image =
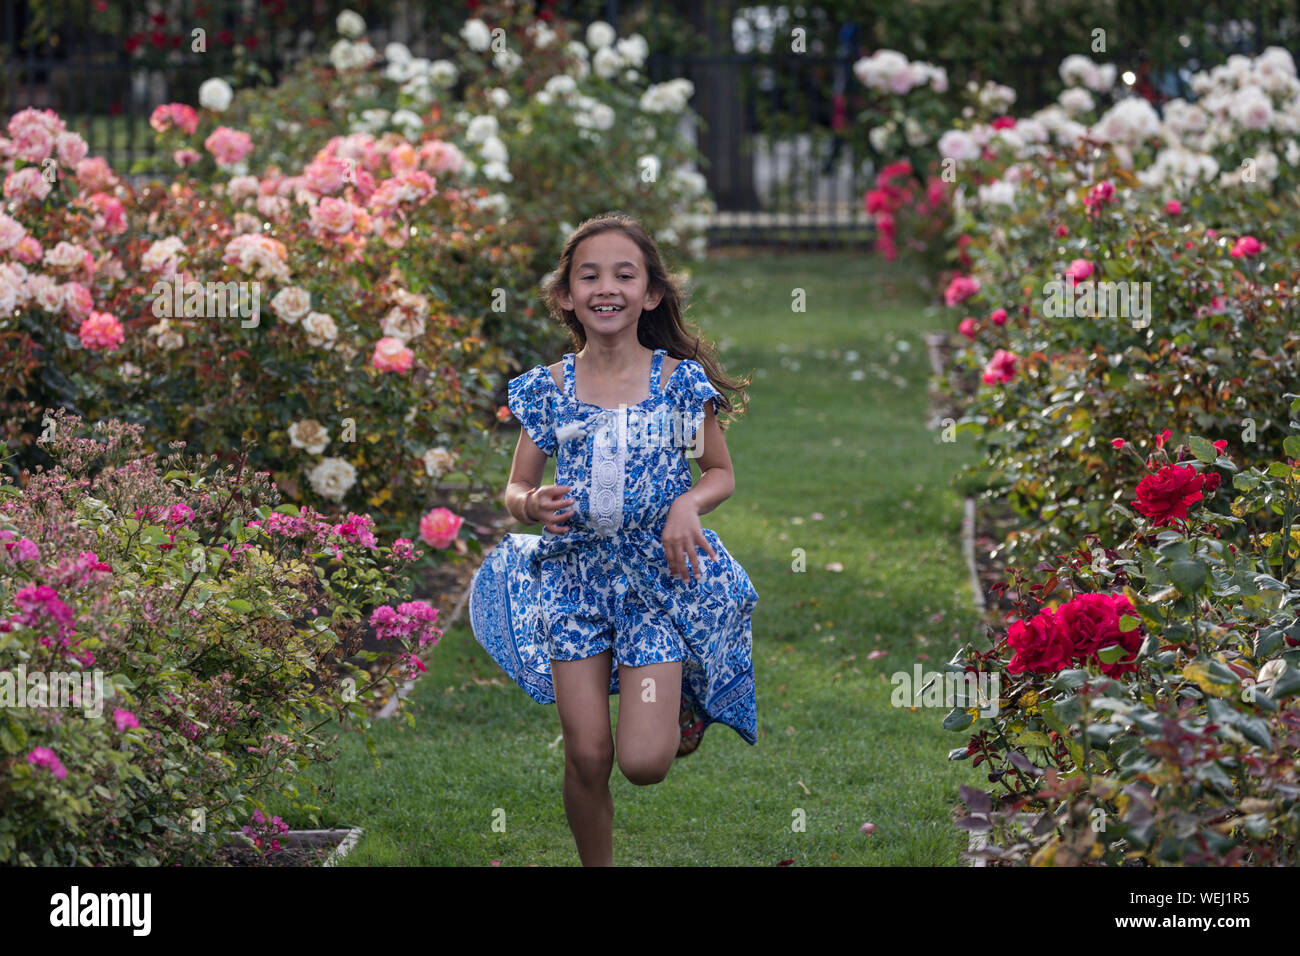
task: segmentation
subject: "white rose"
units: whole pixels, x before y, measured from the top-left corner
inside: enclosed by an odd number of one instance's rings
[[[391,64],[405,65],[410,63],[412,59],[412,54],[407,46],[399,42],[390,42],[385,46],[384,53],[385,59]]]
[[[506,48],[499,51],[494,55],[493,62],[496,67],[508,75],[514,73],[522,64],[522,58],[516,51]]]
[[[327,447],[329,440],[328,431],[318,422],[311,419],[305,419],[293,423],[287,431],[292,447],[301,448],[312,454],[319,454]]]
[[[340,458],[328,457],[321,460],[306,476],[317,494],[340,502],[351,487],[355,484],[357,472],[351,464]]]
[[[639,34],[634,34],[629,37],[617,41],[616,46],[618,55],[630,66],[639,67],[643,64],[648,54],[648,45],[645,39]]]
[[[335,322],[328,314],[312,311],[302,320],[302,326],[307,335],[309,343],[314,346],[324,346],[336,339],[338,330]]]
[[[482,168],[482,174],[485,178],[503,182],[509,182],[513,181],[513,177],[505,163],[498,161],[492,161],[484,164]]]
[[[229,83],[218,77],[206,79],[200,86],[198,92],[198,99],[201,107],[218,112],[223,112],[229,107],[233,97],[233,91]]]
[[[544,89],[548,94],[558,97],[567,97],[576,92],[576,81],[571,77],[565,74],[558,74],[551,77],[545,84]]]
[[[1095,102],[1091,94],[1085,89],[1081,87],[1070,87],[1063,91],[1058,99],[1061,106],[1065,108],[1069,113],[1074,114],[1091,111],[1094,107]]]
[[[435,479],[446,473],[456,462],[455,456],[444,447],[440,447],[427,450],[423,457],[425,467],[427,475]]]
[[[477,116],[470,120],[466,128],[465,136],[468,142],[475,143],[481,143],[497,135],[499,128],[497,119],[489,114]]]
[[[460,31],[460,35],[471,49],[477,52],[483,52],[489,48],[491,41],[491,32],[482,19],[472,18],[465,22]]]
[[[621,56],[612,48],[607,46],[596,51],[592,61],[593,68],[598,75],[605,79],[612,79],[624,65]]]
[[[400,109],[392,114],[391,122],[395,126],[403,128],[409,136],[418,132],[423,125],[423,121],[419,115],[412,111],[407,109]]]
[[[608,22],[597,20],[590,24],[586,32],[586,43],[593,50],[599,50],[607,47],[614,42],[616,35],[615,30]]]
[[[310,293],[301,287],[291,286],[280,290],[271,300],[270,305],[273,312],[280,319],[290,324],[295,324],[311,310],[311,302]]]
[[[508,91],[500,87],[494,87],[486,93],[495,108],[500,109],[504,109],[509,105],[510,97]]]
[[[345,9],[339,13],[336,19],[336,28],[341,35],[350,39],[356,39],[365,33],[366,23],[359,13],[349,9]]]
[[[509,159],[507,148],[501,139],[495,136],[491,136],[481,144],[479,152],[485,162],[505,162]]]
[[[444,59],[434,60],[430,65],[428,72],[429,79],[437,86],[444,89],[453,87],[458,77],[458,69],[451,61]]]
[[[942,135],[938,142],[938,150],[943,157],[962,161],[972,160],[978,158],[981,150],[969,133],[959,130],[950,130]]]

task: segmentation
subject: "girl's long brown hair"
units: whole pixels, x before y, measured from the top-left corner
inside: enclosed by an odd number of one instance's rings
[[[722,410],[728,417],[718,416],[719,426],[725,431],[729,420],[747,411],[748,398],[744,390],[752,380],[752,374],[744,380],[732,380],[722,369],[714,350],[698,333],[698,329],[684,320],[680,279],[666,271],[655,242],[638,222],[629,216],[610,213],[585,220],[567,239],[553,277],[544,290],[544,300],[551,316],[568,330],[577,351],[586,345],[586,332],[573,311],[564,309],[559,302],[559,294],[571,294],[570,274],[576,248],[585,239],[607,231],[618,230],[637,244],[641,251],[648,274],[647,291],[662,290],[662,298],[654,309],[643,311],[638,323],[637,336],[639,343],[649,349],[665,349],[667,355],[679,359],[693,359],[701,365],[711,383],[723,394]],[[740,400],[739,408],[726,393],[735,392]]]

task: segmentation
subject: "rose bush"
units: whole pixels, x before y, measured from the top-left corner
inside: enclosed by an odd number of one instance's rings
[[[253,133],[253,144],[240,169],[259,170],[271,165],[295,169],[306,166],[333,136],[363,141],[388,134],[409,141],[424,169],[439,180],[470,192],[534,251],[529,274],[537,280],[552,266],[579,210],[620,209],[643,222],[670,259],[701,259],[706,249],[705,231],[713,206],[703,176],[689,167],[702,158],[683,131],[694,86],[685,78],[650,84],[644,70],[650,49],[637,33],[620,39],[609,24],[598,21],[585,28],[561,18],[535,18],[530,6],[507,1],[481,4],[450,41],[455,59],[418,59],[400,42],[376,49],[363,34],[344,36],[302,63],[276,86],[240,89],[221,121]],[[195,148],[204,134],[172,135],[175,148]],[[215,163],[206,158],[193,169],[199,174],[216,175]],[[541,309],[540,294],[530,304]]]
[[[1079,547],[1038,565],[1031,575],[1013,569],[1014,619],[997,643],[964,647],[949,664],[952,670],[1000,674],[998,712],[989,717],[963,700],[944,725],[971,736],[949,756],[987,767],[994,793],[962,786],[965,811],[958,825],[989,835],[989,844],[972,855],[998,861],[1061,865],[1098,864],[1290,865],[1300,833],[1300,703],[1300,631],[1295,574],[1300,555],[1300,434],[1286,438],[1286,459],[1243,470],[1204,437],[1190,440],[1194,458],[1179,466],[1160,448],[1163,465],[1131,455],[1148,473],[1129,487],[1146,519],[1115,503],[1106,517],[1128,532],[1112,549],[1089,534]],[[1229,491],[1223,475],[1231,476],[1231,501],[1225,515],[1208,506]],[[1290,395],[1292,413],[1300,411],[1300,396]]]
[[[381,547],[364,513],[332,521],[280,501],[268,475],[189,459],[176,447],[163,464],[142,450],[140,428],[109,419],[83,429],[79,418],[54,409],[46,445],[57,467],[33,475],[24,489],[0,480],[0,698],[22,695],[26,704],[0,708],[0,862],[22,865],[165,865],[209,861],[222,838],[273,793],[289,795],[311,820],[318,809],[299,792],[304,770],[337,754],[329,723],[366,733],[369,705],[394,690],[394,677],[416,677],[425,669],[419,654],[437,641],[436,610],[417,600],[393,605],[406,585],[407,566],[419,553],[406,538]],[[57,675],[90,676],[99,671],[103,682],[99,714],[67,709],[67,701],[32,696],[31,676],[39,673],[52,689]],[[359,653],[366,620],[393,644],[391,651]],[[73,706],[93,707],[84,694]],[[376,665],[377,677],[358,664]]]
[[[1267,177],[1181,176],[1160,167],[1161,138],[1191,135],[1176,108],[1150,126],[1140,105],[1119,110],[1120,103],[1088,129],[1057,117],[1052,144],[1026,133],[1011,141],[998,134],[962,164],[954,199],[965,267],[949,282],[946,303],[955,312],[958,331],[969,341],[955,361],[988,385],[971,398],[955,432],[978,439],[984,460],[963,476],[964,489],[1010,503],[1019,521],[1003,547],[1008,559],[1032,564],[1092,531],[1112,542],[1101,516],[1124,482],[1110,444],[1118,434],[1157,434],[1168,425],[1227,442],[1244,461],[1280,455],[1283,435],[1277,397],[1296,381],[1296,249],[1300,237],[1300,202],[1287,169]],[[1269,135],[1279,138],[1300,125],[1300,88],[1285,57],[1272,51],[1255,59],[1253,69],[1271,77],[1280,103]],[[1232,153],[1234,101],[1203,107],[1224,118],[1212,142]],[[1215,155],[1199,153],[1187,169],[1218,170]],[[1000,132],[1022,133],[1030,118]]]
[[[381,510],[383,528],[412,535],[440,477],[464,475],[466,480],[491,443],[484,426],[499,409],[491,394],[500,376],[516,366],[510,334],[530,324],[531,306],[520,305],[534,280],[525,271],[530,253],[476,194],[438,186],[423,157],[401,136],[334,138],[297,174],[228,175],[211,184],[183,173],[170,185],[127,186],[49,111],[26,110],[11,119],[1,146],[11,212],[0,214],[0,364],[9,372],[4,436],[25,454],[45,404],[62,404],[94,417],[117,415],[146,426],[148,436],[165,435],[226,456],[245,439],[253,440],[252,464],[268,471],[291,498],[325,508],[358,504]],[[174,104],[154,116],[164,135],[204,135],[205,114]]]

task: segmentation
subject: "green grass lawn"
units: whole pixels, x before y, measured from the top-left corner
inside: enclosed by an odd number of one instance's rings
[[[964,462],[963,452],[925,427],[928,366],[922,336],[932,326],[906,267],[859,255],[827,254],[715,260],[696,272],[697,289],[689,315],[721,349],[723,364],[734,377],[754,372],[749,417],[735,421],[726,435],[737,478],[734,496],[703,518],[748,571],[760,596],[753,620],[759,742],[749,747],[730,727],[711,726],[699,751],[676,763],[662,784],[638,788],[613,771],[615,862],[620,865],[809,865],[958,865],[968,837],[950,822],[959,783],[985,781],[982,773],[945,755],[968,738],[940,727],[946,709],[891,707],[890,673],[938,667],[978,625],[960,545],[961,502],[947,482]],[[481,651],[464,619],[446,632],[410,705],[416,723],[384,722],[375,729],[378,765],[357,739],[345,738],[343,755],[316,779],[333,781],[333,799],[321,814],[322,823],[362,825],[367,835],[346,862],[357,865],[578,865],[561,804],[563,758],[557,709],[535,704]],[[273,808],[296,826],[311,825],[285,802]],[[806,313],[791,311],[794,289],[806,290]],[[806,571],[793,571],[798,548],[806,555]],[[510,459],[502,456],[502,486]]]

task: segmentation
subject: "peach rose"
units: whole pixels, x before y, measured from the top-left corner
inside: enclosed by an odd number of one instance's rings
[[[376,344],[372,358],[372,366],[380,371],[408,372],[412,368],[414,357],[413,353],[401,340],[387,336],[380,339]]]
[[[425,542],[436,548],[447,548],[456,539],[464,518],[443,507],[433,509],[421,518],[419,525],[420,535]]]

